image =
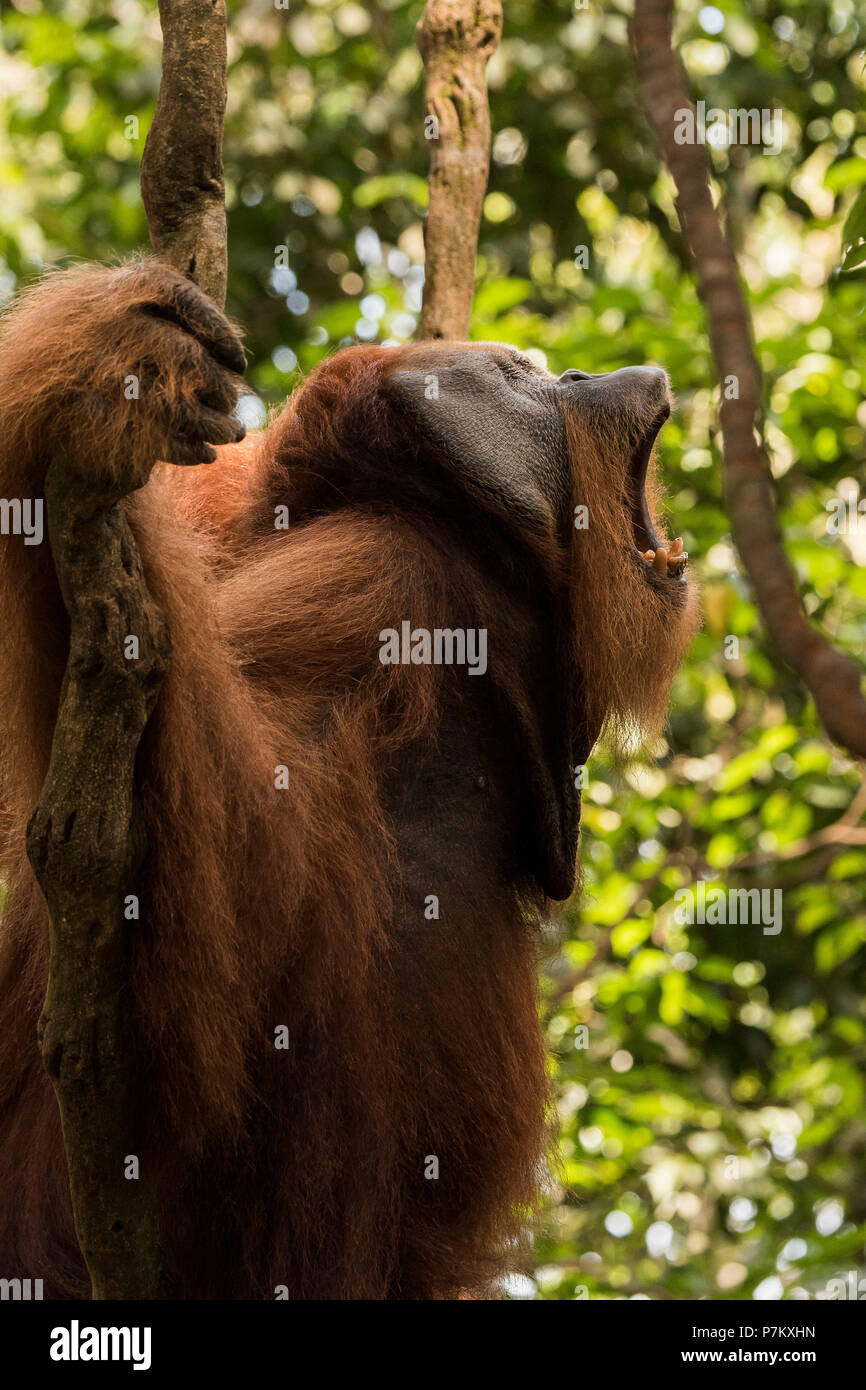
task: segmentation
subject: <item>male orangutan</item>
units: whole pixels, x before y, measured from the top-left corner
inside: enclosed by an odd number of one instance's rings
[[[670,408],[666,375],[654,367],[552,376],[506,345],[443,343],[346,349],[320,366],[266,431],[245,440],[233,414],[245,357],[234,329],[201,292],[159,262],[58,272],[28,291],[4,317],[0,331],[0,491],[5,499],[40,498],[46,466],[58,454],[122,483],[149,584],[172,631],[173,661],[138,755],[138,791],[148,834],[139,922],[130,924],[128,991],[141,1175],[156,1194],[170,1297],[271,1299],[280,1285],[294,1298],[433,1298],[492,1291],[534,1204],[542,1170],[549,1096],[536,1003],[536,925],[546,903],[573,890],[580,809],[575,777],[603,727],[657,727],[696,619],[678,542],[669,563],[644,493],[653,441]],[[47,970],[47,913],[25,857],[25,829],[46,772],[68,632],[48,545],[2,537],[1,694],[4,910],[0,962],[0,1277],[42,1277],[47,1296],[81,1297],[89,1287],[73,1230],[57,1107],[36,1043]],[[486,635],[484,667],[459,660],[465,634]]]

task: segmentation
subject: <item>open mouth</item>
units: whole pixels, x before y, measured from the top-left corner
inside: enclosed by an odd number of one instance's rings
[[[670,413],[670,408],[666,407],[639,442],[632,457],[631,470],[631,516],[634,542],[639,555],[648,568],[660,576],[685,583],[685,574],[688,558],[682,547],[682,540],[679,536],[668,549],[663,547],[655,531],[649,511],[645,490],[647,471],[652,449],[659,432]]]

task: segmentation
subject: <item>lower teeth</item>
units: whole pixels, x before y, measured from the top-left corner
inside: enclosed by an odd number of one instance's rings
[[[688,553],[680,550],[675,554],[665,552],[662,547],[655,551],[649,550],[643,553],[643,557],[650,568],[663,575],[677,577],[683,575],[688,559]]]

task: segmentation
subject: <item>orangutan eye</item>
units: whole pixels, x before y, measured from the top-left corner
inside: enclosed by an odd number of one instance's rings
[[[512,364],[516,367],[521,374],[528,374],[534,376],[545,376],[544,369],[541,367],[529,357],[523,354],[516,354],[511,360]]]
[[[525,380],[526,376],[535,372],[535,368],[529,359],[509,357],[495,359],[498,367],[510,382],[521,382]]]

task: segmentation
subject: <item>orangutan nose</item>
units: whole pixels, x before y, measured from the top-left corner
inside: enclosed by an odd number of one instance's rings
[[[609,383],[617,387],[630,385],[642,390],[648,389],[657,391],[667,389],[667,374],[662,368],[652,365],[628,366],[608,373],[591,373],[578,369],[568,369],[559,376],[558,383],[566,386],[573,383],[590,382],[605,386]]]
[[[671,399],[667,373],[660,367],[649,365],[623,367],[610,373],[594,374],[571,368],[559,377],[558,384],[575,392],[570,398],[573,403],[592,400],[618,410],[625,403],[642,414],[669,416]]]
[[[668,380],[666,372],[660,367],[649,365],[641,365],[623,368],[609,374],[609,379],[617,384],[634,384],[636,387],[667,390]]]
[[[570,383],[592,379],[595,374],[588,373],[578,369],[568,369],[559,376],[558,380],[559,384],[566,385]]]
[[[625,368],[611,374],[610,379],[613,385],[630,386],[644,397],[648,405],[657,405],[666,417],[670,414],[671,400],[669,380],[667,372],[658,366],[648,365]]]

